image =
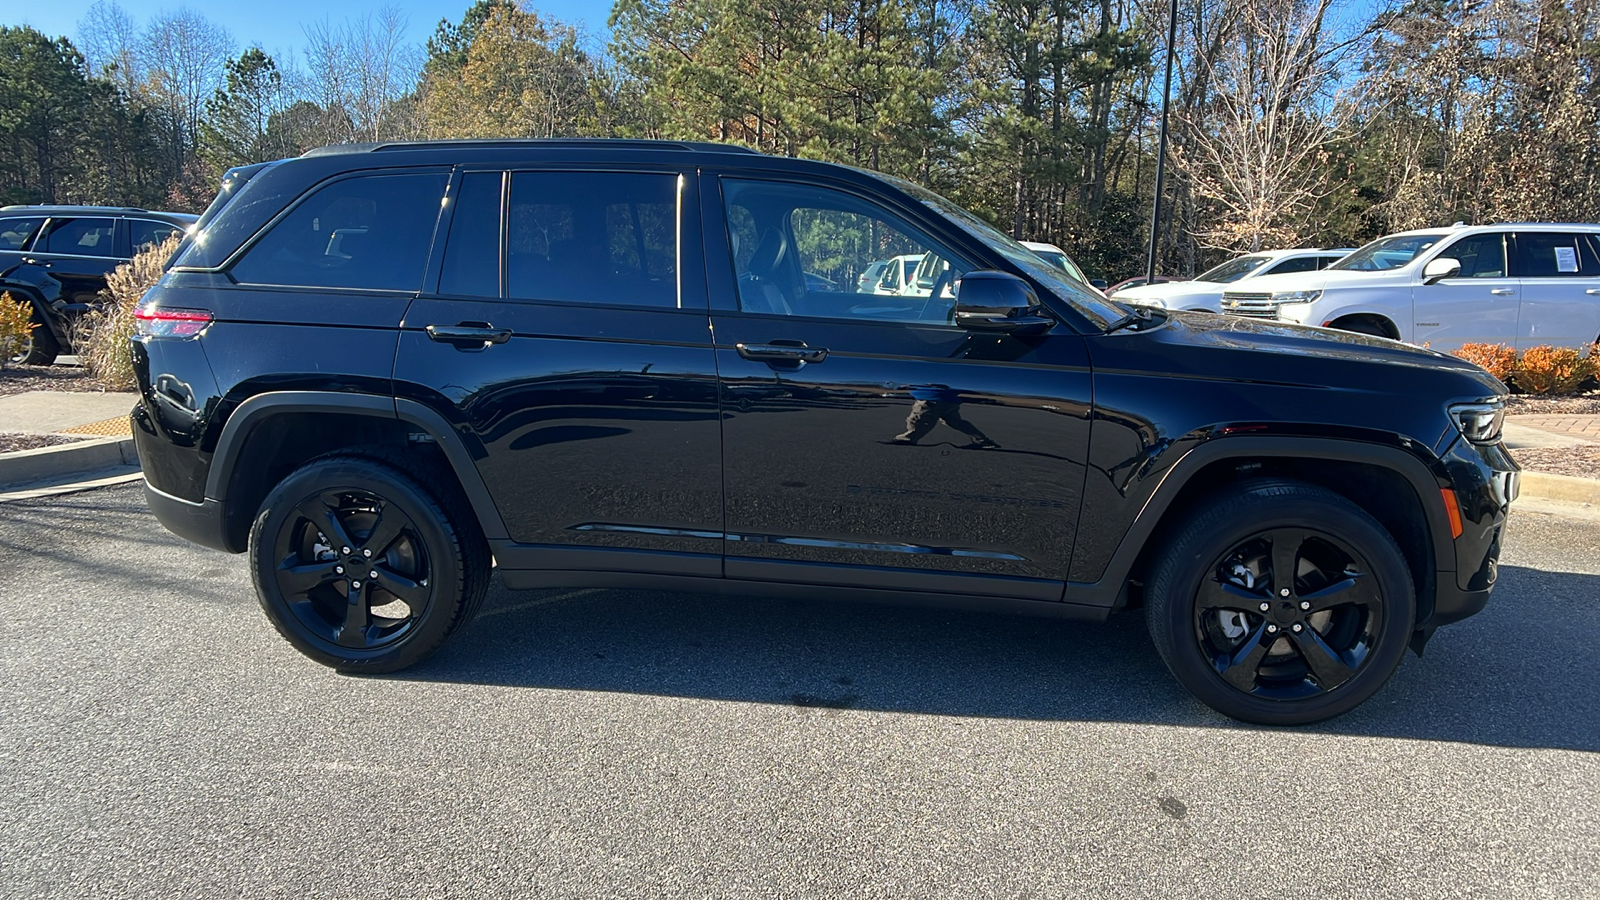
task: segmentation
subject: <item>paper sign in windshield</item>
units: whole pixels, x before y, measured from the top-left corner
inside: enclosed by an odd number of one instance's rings
[[[1565,273],[1575,273],[1579,270],[1575,247],[1555,247],[1554,249],[1558,272]]]

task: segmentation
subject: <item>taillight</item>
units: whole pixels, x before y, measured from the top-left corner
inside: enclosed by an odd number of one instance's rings
[[[206,310],[162,307],[156,306],[141,306],[135,309],[137,333],[142,336],[165,337],[189,337],[200,333],[213,319],[212,313]]]

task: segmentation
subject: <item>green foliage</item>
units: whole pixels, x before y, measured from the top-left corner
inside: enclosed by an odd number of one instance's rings
[[[200,155],[213,169],[220,172],[232,167],[277,159],[290,154],[294,136],[285,133],[286,120],[279,115],[284,104],[282,77],[273,59],[259,48],[251,48],[238,58],[227,63],[226,86],[218,89],[205,106],[205,116],[200,133]]]

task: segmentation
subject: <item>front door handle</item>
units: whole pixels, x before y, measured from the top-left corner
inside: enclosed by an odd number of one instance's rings
[[[826,358],[829,351],[825,348],[812,348],[802,344],[753,344],[739,343],[735,345],[740,356],[746,359],[760,361],[795,361],[812,363],[823,362]]]
[[[1600,289],[1587,289],[1585,292],[1587,295],[1596,296],[1600,296]]]
[[[504,343],[512,336],[512,328],[497,328],[487,323],[464,322],[454,325],[445,325],[435,324],[426,326],[424,330],[431,340],[456,344],[475,344],[483,346]]]
[[[1498,296],[1511,296],[1515,294],[1515,289],[1491,289],[1490,294]]]

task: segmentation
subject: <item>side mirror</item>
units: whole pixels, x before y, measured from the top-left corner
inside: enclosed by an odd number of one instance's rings
[[[1091,278],[1088,283],[1093,287],[1103,292],[1109,286],[1109,282],[1101,278]]]
[[[1452,258],[1435,258],[1426,264],[1423,271],[1423,285],[1431,285],[1441,280],[1459,275],[1461,268],[1460,262]]]
[[[1044,315],[1034,291],[1025,281],[1011,274],[990,270],[968,272],[958,283],[954,316],[956,325],[972,330],[995,331],[1025,334],[1042,332],[1055,324],[1054,319]]]

